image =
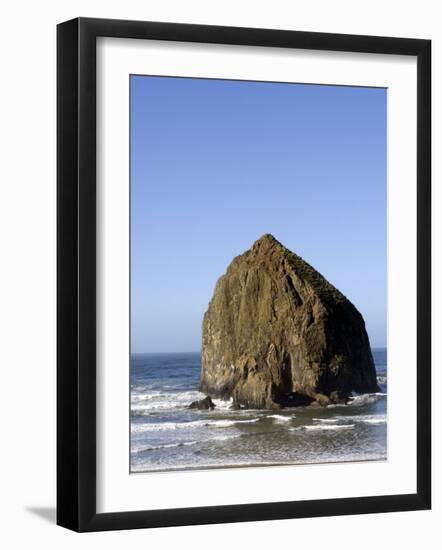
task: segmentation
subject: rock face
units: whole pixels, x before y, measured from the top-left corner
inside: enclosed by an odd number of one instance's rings
[[[361,393],[379,391],[375,369],[363,318],[350,301],[304,260],[287,249],[271,235],[266,234],[254,243],[250,250],[233,259],[226,272],[217,282],[215,290],[203,320],[202,359],[200,391],[224,398],[233,397],[234,405],[251,408],[274,408],[302,405],[314,402],[324,406],[333,402],[344,402],[352,390]]]

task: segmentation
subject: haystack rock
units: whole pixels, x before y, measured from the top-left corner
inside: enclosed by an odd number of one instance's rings
[[[233,259],[226,272],[218,281],[203,321],[202,360],[200,390],[216,397],[233,398],[234,406],[252,408],[276,408],[308,404],[325,405],[335,402],[345,402],[351,392],[365,393],[379,391],[373,359],[363,318],[353,304],[312,267],[301,258],[287,249],[270,234],[266,234],[254,243],[251,249]]]

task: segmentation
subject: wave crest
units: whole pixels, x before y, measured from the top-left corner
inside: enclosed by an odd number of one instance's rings
[[[158,431],[169,430],[184,429],[202,427],[227,428],[239,424],[246,424],[259,422],[261,418],[252,418],[254,419],[234,420],[200,420],[185,422],[170,422],[158,423],[132,424],[131,429],[133,433],[137,433],[151,431]]]

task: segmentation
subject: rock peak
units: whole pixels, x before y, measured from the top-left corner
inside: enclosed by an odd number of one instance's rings
[[[264,234],[258,239],[254,242],[254,245],[258,245],[267,243],[272,244],[276,244],[274,243],[280,244],[271,233],[267,233],[265,234]]]
[[[255,241],[255,244],[261,242],[278,242],[273,235],[269,233],[264,233],[260,238]]]
[[[283,249],[285,248],[271,233],[264,234],[258,239],[254,242],[252,246],[252,250],[267,250],[273,247],[277,246]]]

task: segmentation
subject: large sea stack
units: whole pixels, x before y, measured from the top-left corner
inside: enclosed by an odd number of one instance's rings
[[[266,234],[254,243],[251,249],[233,259],[226,272],[218,281],[203,321],[202,362],[200,390],[212,396],[227,398],[233,397],[234,406],[252,408],[276,408],[306,404],[314,402],[324,405],[334,402],[344,402],[352,391],[360,393],[379,391],[375,369],[363,318],[353,304],[320,274],[300,257],[288,250],[270,234]]]

